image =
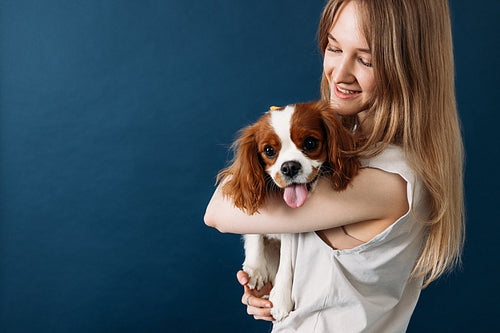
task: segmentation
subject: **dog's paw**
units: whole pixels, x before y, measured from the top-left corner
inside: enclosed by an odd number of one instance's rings
[[[269,300],[272,302],[273,306],[271,310],[271,314],[276,321],[281,321],[286,318],[293,309],[294,305],[290,295],[288,293],[284,293],[278,292],[274,289],[272,289],[270,295]]]
[[[268,282],[268,279],[267,272],[263,272],[263,270],[259,269],[251,268],[253,267],[244,266],[243,269],[249,276],[249,280],[248,284],[247,284],[250,289],[254,289],[259,290]]]

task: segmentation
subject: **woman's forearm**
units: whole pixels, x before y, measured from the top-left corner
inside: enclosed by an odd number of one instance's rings
[[[363,221],[388,219],[395,220],[407,211],[406,192],[406,184],[401,177],[378,170],[372,169],[362,169],[346,190],[339,192],[333,191],[327,179],[319,179],[317,187],[309,197],[301,208],[289,208],[278,195],[268,197],[258,213],[249,216],[234,206],[229,198],[224,198],[220,186],[215,192],[207,208],[205,216],[205,223],[209,226],[214,227],[222,232],[242,234],[289,233],[295,233],[322,230]]]
[[[224,233],[249,234],[282,233],[293,233],[317,230],[318,226],[312,223],[313,219],[318,219],[319,211],[312,216],[304,216],[304,214],[310,210],[306,203],[303,207],[294,209],[287,206],[281,198],[277,196],[269,197],[256,214],[249,215],[234,206],[230,199],[223,197],[220,187],[216,190],[207,208],[204,219],[206,224]],[[310,207],[314,202],[309,204]]]
[[[279,223],[279,212],[282,208],[279,201],[274,198],[269,198],[264,205],[257,213],[250,215],[235,207],[230,198],[225,198],[222,194],[221,185],[215,191],[207,207],[204,220],[208,226],[213,227],[222,232],[242,234],[261,233],[271,233],[271,224]],[[261,225],[266,225],[266,219],[268,223],[266,227],[262,228]],[[274,206],[273,209],[268,209],[269,206]]]

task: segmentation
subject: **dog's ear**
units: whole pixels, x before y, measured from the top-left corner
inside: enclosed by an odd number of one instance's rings
[[[332,187],[336,190],[341,190],[345,189],[350,181],[358,172],[360,165],[358,158],[351,153],[356,149],[354,136],[345,128],[330,107],[325,107],[322,111],[322,117],[327,135],[327,147],[328,163],[331,168],[331,179]]]
[[[235,156],[231,165],[219,173],[217,177],[217,183],[221,183],[224,197],[231,198],[237,208],[241,209],[251,215],[257,212],[259,207],[263,204],[267,190],[265,181],[266,175],[259,159],[258,146],[256,140],[256,136],[258,129],[258,125],[254,125],[242,130],[240,137],[234,144],[235,152]]]

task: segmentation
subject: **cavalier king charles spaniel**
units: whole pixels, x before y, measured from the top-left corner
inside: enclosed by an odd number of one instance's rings
[[[251,215],[257,212],[267,196],[279,193],[289,207],[300,208],[314,189],[319,177],[330,177],[332,189],[339,191],[345,189],[359,169],[359,160],[349,152],[355,150],[355,141],[352,135],[341,123],[327,102],[320,102],[301,103],[279,108],[273,107],[254,124],[242,130],[241,135],[234,145],[236,152],[232,165],[220,172],[217,179],[222,185],[223,196],[231,199],[236,207]],[[287,317],[294,305],[291,295],[293,277],[291,251],[291,234],[274,234],[258,235],[244,235],[245,247],[245,258],[243,269],[249,276],[248,286],[252,289],[260,289],[266,282],[271,282],[273,286],[269,298],[273,305],[271,313],[275,319],[279,321]]]

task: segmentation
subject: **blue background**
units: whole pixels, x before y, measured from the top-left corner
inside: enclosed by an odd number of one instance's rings
[[[269,324],[252,320],[240,303],[242,290],[234,278],[244,256],[239,235],[224,235],[203,225],[203,213],[214,188],[215,176],[231,156],[228,149],[238,129],[256,120],[269,106],[318,99],[322,59],[316,45],[316,32],[323,1],[275,1],[261,2],[226,0],[196,1],[1,0],[0,5],[0,332],[268,332]],[[478,2],[451,0],[455,46],[457,98],[467,153],[466,189],[468,225],[463,269],[438,281],[423,292],[408,332],[490,332],[500,329],[497,318],[499,288],[496,246],[499,235],[497,170],[499,105],[498,100],[500,8],[498,0]]]

